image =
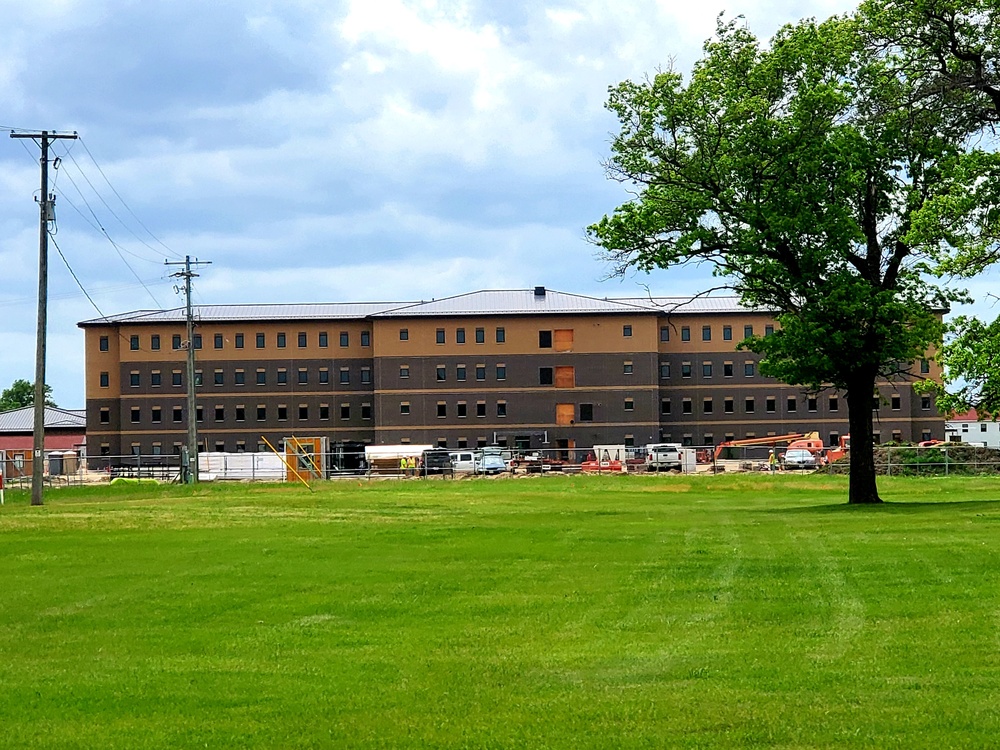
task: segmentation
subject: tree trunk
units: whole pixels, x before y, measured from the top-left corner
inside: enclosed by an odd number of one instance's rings
[[[876,377],[873,372],[870,376],[862,375],[849,383],[847,392],[850,432],[850,455],[849,504],[868,504],[881,503],[877,488],[874,458],[873,427],[873,399],[876,393],[875,386]]]

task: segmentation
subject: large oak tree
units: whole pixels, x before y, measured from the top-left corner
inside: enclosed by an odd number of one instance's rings
[[[922,82],[871,42],[870,30],[856,17],[837,17],[822,23],[807,21],[784,28],[766,46],[737,22],[721,23],[688,78],[670,69],[642,82],[627,81],[611,88],[608,106],[622,123],[606,167],[610,176],[629,186],[634,197],[587,230],[617,272],[674,267],[691,263],[712,263],[721,285],[737,291],[745,304],[774,312],[782,327],[772,336],[748,340],[744,345],[761,355],[761,373],[816,391],[832,387],[847,393],[851,437],[849,503],[880,503],[875,477],[872,402],[880,379],[911,378],[910,365],[941,337],[940,311],[958,296],[932,280],[934,271],[975,250],[988,192],[981,186],[996,174],[997,157],[969,142],[970,126],[943,107],[914,107]]]

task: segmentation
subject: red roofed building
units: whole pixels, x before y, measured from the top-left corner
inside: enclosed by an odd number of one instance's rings
[[[946,441],[951,442],[957,442],[993,448],[1000,448],[1000,422],[988,419],[981,419],[976,410],[972,409],[964,413],[952,415],[946,422],[945,427]]]
[[[3,473],[10,478],[30,475],[32,458],[34,407],[28,406],[0,413],[0,450],[7,454]],[[84,452],[86,441],[86,410],[68,410],[55,407],[45,407],[45,456],[55,453],[75,452],[79,455]]]

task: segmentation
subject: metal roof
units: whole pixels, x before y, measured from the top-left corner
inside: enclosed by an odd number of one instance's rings
[[[483,290],[435,300],[419,302],[382,311],[372,316],[381,318],[390,317],[549,314],[612,313],[646,313],[649,309],[625,301],[560,292],[538,287],[537,289],[517,290]]]
[[[333,320],[379,318],[559,314],[639,314],[652,312],[678,314],[717,313],[744,313],[751,310],[742,306],[737,297],[596,297],[550,290],[542,287],[532,289],[510,290],[482,290],[428,301],[398,302],[231,305],[199,305],[194,307],[195,319],[201,322],[229,322],[267,320]],[[185,307],[163,310],[139,310],[78,322],[81,327],[119,324],[184,323]]]
[[[86,424],[86,410],[68,410],[55,407],[45,407],[44,416],[44,428],[78,429],[85,432]],[[32,432],[34,424],[34,406],[27,406],[0,413],[0,433],[25,432]]]
[[[217,322],[265,320],[346,319],[364,319],[378,311],[408,303],[394,302],[376,303],[324,303],[300,304],[197,305],[192,308],[195,319],[201,322]],[[82,327],[89,326],[128,323],[138,324],[151,323],[183,323],[185,319],[185,307],[164,310],[140,310],[81,321],[78,325]]]

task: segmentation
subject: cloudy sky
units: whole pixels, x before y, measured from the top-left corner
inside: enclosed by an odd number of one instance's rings
[[[688,71],[720,14],[743,15],[753,31],[767,37],[784,22],[851,10],[853,0],[568,0],[551,4],[513,0],[177,0],[165,3],[131,0],[0,0],[0,128],[77,130],[83,139],[54,145],[61,162],[51,177],[57,199],[58,249],[51,247],[48,380],[61,407],[84,407],[83,337],[75,322],[105,313],[182,304],[164,262],[188,255],[212,262],[195,282],[197,303],[423,300],[487,288],[547,287],[599,296],[636,295],[646,283],[658,294],[693,294],[708,283],[694,271],[612,280],[584,238],[584,228],[627,198],[618,185],[605,179],[601,165],[617,122],[603,107],[608,86],[671,64]],[[38,148],[32,141],[10,139],[0,130],[0,388],[20,377],[32,381],[36,308]]]

